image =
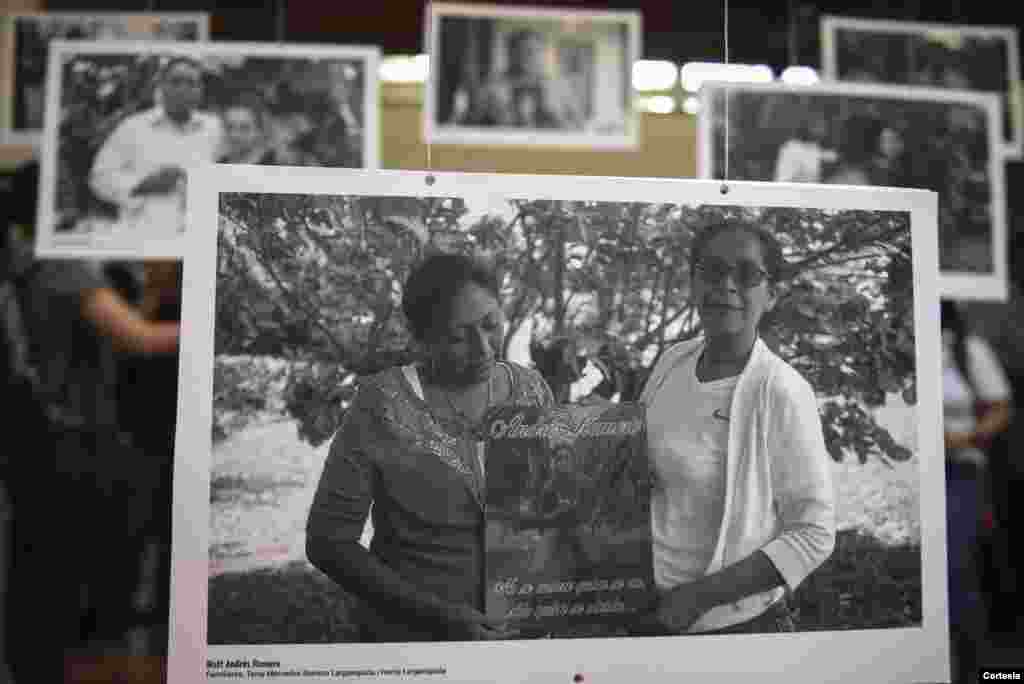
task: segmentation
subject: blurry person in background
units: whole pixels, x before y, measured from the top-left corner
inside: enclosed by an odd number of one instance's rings
[[[282,83],[277,85],[269,102],[269,120],[268,137],[277,164],[290,165],[305,165],[308,160],[308,152],[301,148],[309,139],[314,129],[314,124],[307,94],[296,90],[290,84]]]
[[[899,187],[906,187],[909,181],[907,163],[905,152],[906,148],[904,136],[905,126],[899,123],[885,124],[879,134],[877,151],[873,163],[873,185]]]
[[[132,601],[139,628],[135,633],[146,640],[140,644],[151,654],[163,656],[164,635],[156,636],[152,631],[167,626],[169,610],[169,595],[173,461],[177,404],[178,354],[148,354],[127,350],[118,355],[117,382],[119,426],[155,469],[154,486],[145,528],[138,580]],[[132,303],[146,320],[155,325],[180,325],[181,262],[172,261],[148,261],[143,264]]]
[[[793,136],[782,145],[779,151],[776,163],[774,177],[774,182],[792,182],[821,183],[823,165],[836,162],[838,156],[836,152],[824,146],[828,133],[827,122],[823,113],[808,107],[803,107],[803,116],[796,129]]]
[[[267,133],[267,115],[263,107],[255,98],[239,97],[226,106],[221,113],[224,132],[223,153],[217,161],[222,163],[257,164],[276,164],[276,158],[274,150],[270,148]]]
[[[292,139],[291,148],[301,164],[335,167],[358,167],[362,165],[361,150],[358,145],[358,139],[354,134],[358,131],[352,129],[338,102],[329,93],[310,93],[303,98],[304,126],[300,127],[301,132]]]
[[[841,130],[841,137],[838,147],[838,160],[835,168],[823,178],[823,183],[845,185],[872,185],[872,180],[874,158],[882,128],[881,122],[873,117],[858,114],[848,117]]]
[[[44,126],[45,88],[49,41],[54,39],[81,40],[89,37],[84,27],[70,26],[59,23],[39,23],[33,22],[19,27],[18,46],[16,55],[19,86],[15,94],[14,128],[19,129],[41,130]]]
[[[506,67],[503,72],[492,74],[483,85],[481,93],[475,100],[475,105],[455,114],[456,123],[465,125],[534,128],[580,129],[586,121],[580,104],[573,95],[571,85],[548,67],[549,43],[541,32],[526,29],[509,34],[505,39],[506,53]],[[455,102],[473,102],[475,98],[456,92]]]
[[[48,438],[53,440],[53,456],[47,459],[31,452],[18,452],[19,487],[13,488],[15,544],[8,597],[10,622],[19,626],[9,634],[12,667],[24,667],[29,681],[39,674],[37,651],[41,643],[59,644],[66,649],[83,648],[91,638],[120,639],[138,621],[131,602],[141,567],[142,543],[152,505],[157,468],[122,430],[118,408],[117,356],[123,352],[157,356],[177,353],[179,324],[154,322],[118,292],[100,263],[77,260],[33,260],[30,247],[35,219],[39,166],[34,161],[19,168],[15,177],[16,223],[25,229],[18,272],[21,308],[27,339],[27,362],[33,373],[35,394],[46,409]]]
[[[217,160],[224,135],[219,117],[198,110],[203,100],[203,70],[199,63],[189,57],[177,56],[169,59],[158,76],[157,105],[122,121],[102,146],[95,159],[90,176],[90,187],[100,197],[120,208],[117,229],[171,237],[184,230],[184,212],[186,169],[191,165]]]
[[[987,619],[976,561],[982,513],[987,450],[993,439],[1009,428],[1011,415],[1011,389],[1005,371],[987,341],[969,331],[966,321],[954,302],[943,299],[941,306],[943,377],[943,402],[947,511],[947,550],[949,589],[949,606],[954,674],[954,682],[974,681],[978,670],[980,651],[987,634]]]

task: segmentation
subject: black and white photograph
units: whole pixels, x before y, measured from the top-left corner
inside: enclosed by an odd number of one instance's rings
[[[1008,294],[1007,235],[1005,170],[998,140],[998,104],[994,95],[926,89],[840,84],[804,85],[707,83],[702,90],[698,129],[698,175],[702,178],[920,188],[939,193],[939,259],[941,295],[951,298],[1005,300]]]
[[[491,145],[541,145],[625,148],[638,146],[638,121],[631,78],[633,64],[641,55],[641,18],[638,12],[591,12],[522,7],[428,3],[425,41],[431,59],[425,101],[425,135],[427,142]]]
[[[1017,27],[1010,26],[983,26],[865,19],[824,15],[820,21],[823,77],[834,81],[897,85],[994,93],[1000,98],[999,134],[1004,144],[1004,154],[1011,159],[1024,158],[1024,104],[1021,99],[1021,67]]]
[[[50,104],[43,146],[36,250],[48,257],[180,258],[185,227],[186,179],[188,168],[205,163],[376,168],[379,162],[378,48],[230,43],[179,44],[110,42],[90,44],[61,41],[52,44],[48,94]]]
[[[608,401],[557,405],[551,409],[513,406],[489,410],[484,423],[486,456],[485,614],[507,616],[510,626],[522,636],[540,638],[630,636],[630,619],[647,612],[657,595],[653,572],[650,505],[654,479],[647,454],[644,408],[639,403]]]
[[[175,476],[170,676],[230,677],[239,661],[256,656],[278,675],[314,682],[315,672],[400,679],[429,671],[438,681],[522,681],[525,677],[593,672],[665,682],[710,668],[737,678],[770,671],[830,672],[830,680],[940,681],[948,675],[939,413],[938,308],[934,194],[926,191],[778,186],[731,181],[724,196],[719,182],[221,166],[198,169],[189,220],[219,231],[189,233]],[[736,662],[737,639],[755,656]]]
[[[209,16],[204,13],[153,13],[123,14],[100,12],[87,14],[59,13],[15,13],[0,17],[0,86],[0,101],[5,102],[0,113],[0,129],[5,143],[38,144],[44,125],[45,86],[49,43],[54,40],[106,41],[111,40],[159,40],[179,42],[206,41],[209,33]]]

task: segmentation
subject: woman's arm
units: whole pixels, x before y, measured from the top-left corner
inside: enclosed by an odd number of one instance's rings
[[[134,151],[134,143],[137,133],[138,119],[128,119],[117,126],[100,148],[96,156],[88,179],[90,189],[99,197],[120,206],[131,204],[140,201],[133,194],[137,186],[144,180],[144,176],[135,168]]]
[[[968,372],[978,396],[978,419],[973,432],[945,432],[945,446],[951,449],[986,448],[993,439],[1009,427],[1012,413],[1011,388],[1001,363],[993,350],[983,338],[972,336],[967,339]]]
[[[978,420],[974,432],[944,432],[945,448],[952,449],[986,448],[995,437],[1005,431],[1009,427],[1012,414],[1011,402],[1007,400],[1002,401],[984,402],[984,408]]]
[[[360,390],[332,444],[311,508],[307,524],[306,554],[310,562],[343,588],[389,614],[398,615],[411,624],[419,623],[423,628],[457,638],[485,638],[480,629],[488,620],[471,606],[453,604],[419,588],[383,563],[358,543],[374,496],[372,490],[374,468],[366,451],[366,444],[383,437],[372,406],[371,390]]]
[[[82,294],[82,316],[94,325],[100,333],[111,339],[117,348],[124,351],[146,354],[173,353],[178,349],[180,324],[171,322],[153,322],[147,320],[112,288],[99,287]]]
[[[816,398],[810,385],[793,371],[787,382],[773,383],[769,390],[770,423],[767,443],[772,493],[777,514],[781,524],[780,534],[762,548],[783,578],[789,590],[795,590],[807,576],[831,556],[835,545],[835,507],[832,480],[832,462],[825,444]]]
[[[704,614],[717,606],[735,602],[745,597],[769,591],[784,585],[785,581],[773,562],[763,551],[759,550],[738,562],[690,583],[680,585],[671,590],[660,602],[657,613],[658,620],[675,632],[680,632],[686,629]]]
[[[686,629],[704,613],[717,606],[736,602],[753,595],[781,587],[793,590],[831,555],[835,542],[834,508],[830,461],[824,442],[816,401],[811,387],[802,381],[771,389],[768,444],[774,502],[781,522],[780,533],[758,551],[735,563],[691,583],[674,588],[662,601],[658,610],[658,619],[675,631]]]

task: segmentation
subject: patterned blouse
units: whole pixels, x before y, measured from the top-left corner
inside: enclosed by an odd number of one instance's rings
[[[482,608],[484,581],[484,473],[477,457],[477,435],[432,410],[412,385],[406,369],[396,367],[364,379],[333,441],[309,515],[306,535],[323,545],[358,542],[372,505],[373,538],[370,552],[405,579],[446,600]],[[510,382],[510,395],[506,403],[536,406],[553,405],[552,392],[538,372],[512,363],[500,363],[495,372],[505,372]],[[367,602],[386,598],[362,595]]]

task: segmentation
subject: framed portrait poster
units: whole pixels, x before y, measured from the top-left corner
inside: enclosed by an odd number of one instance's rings
[[[111,40],[156,40],[183,42],[208,40],[209,16],[204,13],[147,13],[127,14],[103,12],[83,13],[51,13],[13,13],[0,16],[0,102],[5,103],[0,110],[0,141],[10,144],[38,144],[44,125],[45,86],[49,43],[54,40],[106,41]]]
[[[230,43],[85,43],[58,41],[51,45],[46,130],[42,149],[36,252],[47,257],[179,258],[185,226],[186,174],[191,166],[210,162],[239,164],[376,168],[379,162],[378,48],[363,47]]]
[[[995,93],[1000,99],[999,133],[1007,159],[1021,159],[1024,154],[1024,104],[1022,100],[1020,54],[1017,28],[864,19],[824,15],[820,23],[823,75],[830,80],[910,86]]]
[[[721,681],[865,681],[941,681],[949,677],[943,489],[935,194],[927,191],[747,183],[650,179],[531,176],[211,165],[195,170],[189,222],[217,229],[188,232],[174,484],[170,679],[271,678],[293,682],[373,681],[678,681],[681,675],[712,672]],[[746,400],[679,412],[706,335],[729,334],[743,319],[761,331],[734,390]],[[667,590],[680,597],[706,579],[685,579],[685,550],[666,541],[684,536],[708,560],[708,578],[744,562],[773,567],[771,588],[722,594],[698,610],[660,603]],[[731,439],[752,451],[723,460],[718,484],[684,491],[669,455],[685,425],[738,432]],[[452,372],[479,391],[480,425],[475,425],[437,379]],[[736,279],[746,284],[743,314],[722,291]],[[447,311],[444,338],[428,332],[437,311]],[[720,511],[702,523],[687,516],[686,501],[700,501],[691,512]],[[461,357],[466,334],[486,344]],[[587,369],[569,376],[559,364],[578,362]],[[765,480],[771,450],[785,451]],[[429,339],[452,356],[427,354]],[[774,410],[752,400],[770,395]],[[582,382],[597,367],[604,378]]]
[[[632,84],[632,66],[641,54],[641,18],[639,12],[597,12],[542,8],[436,3],[428,4],[425,41],[431,59],[425,98],[425,138],[428,142],[488,145],[543,145],[609,148],[635,148],[639,145],[638,120]]]
[[[727,178],[739,180],[924,188],[939,193],[938,239],[941,295],[949,298],[1004,300],[1008,297],[1007,233],[1005,168],[997,135],[999,108],[995,95],[957,91],[841,83],[808,85],[707,83],[702,90],[698,129],[698,175],[703,178]]]

